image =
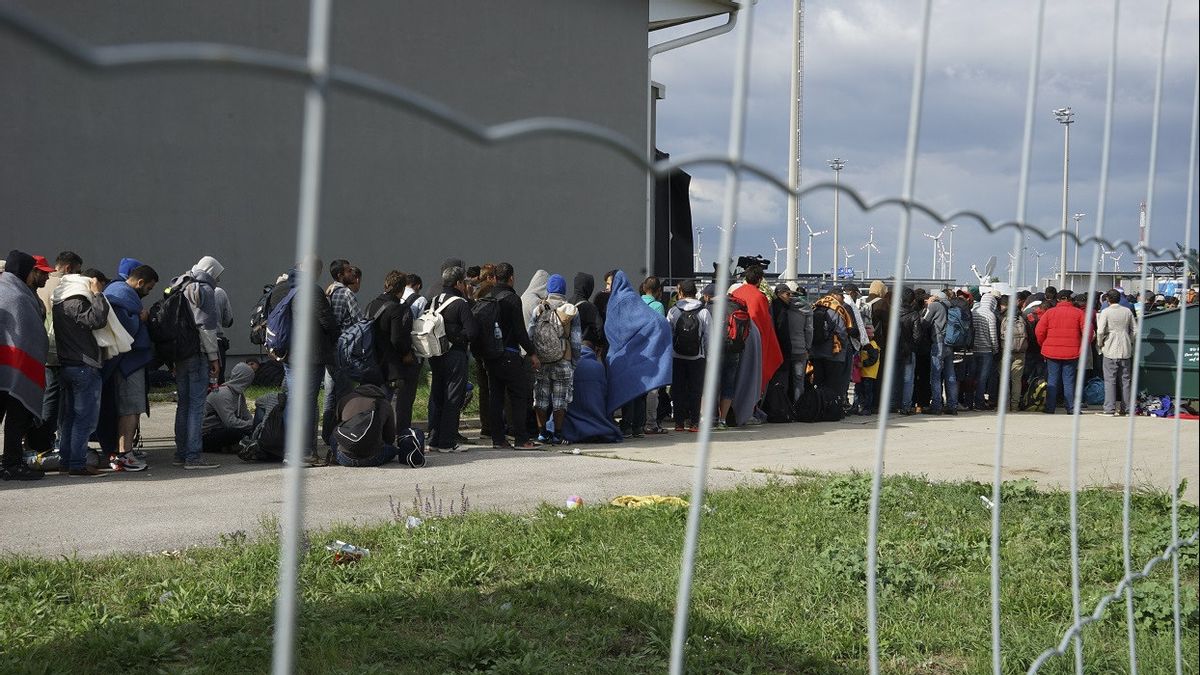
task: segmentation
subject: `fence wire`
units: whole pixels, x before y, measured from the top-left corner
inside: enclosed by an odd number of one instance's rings
[[[800,198],[814,192],[835,191],[866,212],[893,206],[902,210],[889,321],[897,322],[913,215],[918,213],[941,225],[971,221],[990,232],[1014,228],[1013,286],[1020,277],[1024,245],[1029,235],[1048,241],[1062,237],[1084,247],[1090,244],[1146,257],[1181,259],[1176,250],[1148,247],[1155,183],[1163,81],[1171,3],[1166,0],[1156,77],[1147,194],[1147,234],[1140,243],[1104,238],[1104,220],[1109,174],[1117,59],[1119,0],[1114,0],[1098,208],[1094,234],[1082,237],[1064,228],[1045,232],[1026,222],[1033,131],[1044,24],[1045,0],[1038,1],[1034,21],[1015,221],[995,221],[972,209],[942,213],[915,198],[917,158],[933,0],[924,0],[910,105],[902,196],[869,200],[851,185],[822,181],[790,189],[786,177],[744,160],[745,117],[748,95],[753,2],[741,6],[727,154],[682,156],[657,163],[641,144],[609,128],[573,118],[533,117],[485,126],[451,107],[404,86],[328,62],[331,0],[311,0],[307,57],[216,43],[152,43],[94,47],[14,6],[0,3],[0,28],[80,68],[113,72],[204,67],[246,69],[268,76],[306,82],[295,259],[308,263],[315,258],[325,129],[324,110],[327,94],[335,90],[380,102],[482,145],[498,145],[529,137],[568,137],[605,147],[656,177],[678,169],[713,166],[726,168],[725,197],[717,282],[726,285],[738,211],[738,188],[743,177],[753,176]],[[1101,598],[1090,615],[1081,616],[1078,526],[1078,469],[1080,410],[1075,406],[1070,463],[1072,623],[1057,645],[1046,650],[1029,667],[1030,674],[1075,643],[1075,672],[1083,672],[1082,631],[1102,618],[1108,604],[1124,596],[1131,673],[1137,670],[1133,584],[1169,560],[1172,564],[1175,670],[1182,673],[1179,548],[1196,545],[1200,530],[1181,540],[1178,528],[1179,490],[1172,490],[1170,545],[1138,571],[1133,568],[1131,540],[1131,495],[1136,415],[1128,419],[1122,525],[1125,575],[1113,592]],[[303,480],[301,455],[313,411],[306,410],[288,419],[287,450],[273,662],[274,673],[289,673],[295,669],[296,594],[302,530]],[[870,672],[879,673],[877,558],[880,502],[891,394],[897,381],[895,360],[884,362],[867,537],[867,631]],[[682,674],[686,658],[686,638],[712,431],[704,425],[697,439],[693,497],[689,509],[671,647],[670,672]],[[1000,674],[1002,661],[1000,589],[1001,483],[1005,421],[1008,413],[1009,381],[1001,376],[994,464],[991,552],[991,622],[993,671]],[[304,320],[297,327],[293,379],[297,399],[304,401],[312,386],[314,325]],[[1198,67],[1193,102],[1184,252],[1190,250],[1200,108],[1200,71]],[[705,401],[715,396],[721,355],[715,332],[711,337],[704,386]],[[1085,337],[1090,333],[1100,258],[1092,250]],[[1001,373],[1009,373],[1016,302],[1009,302]],[[1178,486],[1181,449],[1179,406],[1175,409],[1171,483]],[[1186,302],[1180,310],[1175,401],[1180,401]],[[296,300],[301,316],[313,316],[313,297],[301,293]],[[301,265],[300,284],[315,284],[317,272],[310,263]],[[899,332],[889,330],[886,351],[894,353]],[[1134,364],[1141,359],[1142,333],[1137,331]],[[725,311],[725,295],[716,295],[717,314]],[[1133,368],[1133,391],[1137,391],[1139,368]],[[1082,380],[1075,385],[1075,401],[1082,395]],[[1142,265],[1141,280],[1144,289],[1148,266]]]

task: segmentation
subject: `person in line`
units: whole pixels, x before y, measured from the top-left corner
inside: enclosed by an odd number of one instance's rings
[[[410,303],[417,297],[411,294],[404,300],[407,275],[399,270],[391,270],[385,277],[382,293],[368,304],[365,311],[366,316],[374,317],[374,343],[383,381],[393,406],[393,414],[399,428],[406,429],[412,426],[412,412],[420,378],[420,364],[412,349],[411,335],[413,324]]]
[[[1015,301],[1017,305],[1014,318],[1011,360],[1009,373],[1010,387],[1009,411],[1018,411],[1020,404],[1024,389],[1024,375],[1026,359],[1031,340],[1031,331],[1025,316],[1024,308],[1032,296],[1029,291],[1023,290],[1017,293],[1014,300],[1010,296],[1009,301]],[[1002,348],[1009,328],[1007,307],[1002,305],[998,339]]]
[[[995,408],[995,402],[988,403],[985,398],[995,366],[995,358],[1000,349],[1002,336],[998,330],[997,304],[999,293],[994,290],[982,295],[979,301],[971,308],[971,319],[973,324],[974,342],[971,356],[972,368],[976,381],[976,389],[968,410],[987,410]]]
[[[328,299],[320,287],[315,284],[307,291],[297,288],[297,292],[311,292],[315,316],[314,341],[308,385],[310,393],[306,401],[293,394],[299,385],[296,379],[298,366],[288,354],[284,359],[285,389],[289,392],[287,414],[301,414],[306,423],[306,434],[305,463],[314,466],[322,466],[328,462],[316,452],[318,390],[322,382],[326,365],[333,363],[336,340],[338,336],[338,326]],[[309,264],[315,277],[323,267],[320,258],[315,258],[299,264],[277,283],[268,299],[267,315],[299,284],[301,270],[309,271]],[[295,336],[300,323],[293,318],[291,337]],[[293,301],[292,310],[297,306]]]
[[[146,369],[154,360],[153,348],[146,323],[149,311],[143,307],[143,301],[153,290],[159,280],[159,276],[152,266],[140,264],[130,267],[136,260],[125,258],[119,267],[118,277],[123,279],[107,286],[103,292],[117,319],[133,339],[130,351],[119,355],[105,364],[105,370],[112,369],[114,401],[115,405],[117,442],[116,455],[110,458],[110,466],[116,471],[143,471],[148,466],[133,453],[134,440],[138,430],[141,415],[149,413]]]
[[[1074,412],[1074,392],[1077,364],[1086,315],[1073,304],[1071,290],[1062,290],[1059,294],[1056,304],[1042,315],[1036,327],[1036,333],[1047,368],[1047,391],[1044,414],[1054,414],[1061,393],[1068,415]]]
[[[350,288],[357,283],[355,269],[348,260],[339,259],[332,262],[328,268],[333,281],[324,289],[333,313],[339,335],[353,325],[363,316],[355,292]],[[336,405],[343,395],[351,389],[353,383],[348,373],[343,369],[338,367],[335,360],[325,366],[324,384],[325,396],[322,411],[322,436],[327,445],[337,421],[336,414]]]
[[[670,384],[672,377],[671,327],[665,317],[657,312],[646,303],[623,272],[617,271],[613,278],[604,327],[609,348],[606,358],[609,369],[608,412],[613,414],[623,407],[626,412],[622,419],[622,431],[634,436],[644,432],[641,427],[647,417],[645,407],[637,403],[645,401],[645,394]]]
[[[485,358],[473,353],[472,356],[474,381],[477,389],[477,400],[480,422],[480,440],[485,442],[491,440],[491,428],[493,416],[491,408],[489,379],[486,372]],[[495,265],[491,263],[480,265],[477,274],[477,281],[474,287],[470,289],[470,299],[473,305],[482,298],[489,295],[495,284]],[[487,326],[480,325],[481,336],[486,336]]]
[[[949,302],[946,293],[941,290],[935,290],[929,295],[923,320],[931,334],[930,368],[931,404],[927,414],[936,415],[957,415],[958,395],[958,381],[955,369],[953,348],[945,343],[948,317]]]
[[[31,434],[31,445],[35,450],[43,451],[58,447],[58,437],[61,433],[61,399],[59,381],[60,370],[52,324],[52,294],[65,274],[79,274],[82,269],[83,259],[74,251],[61,251],[55,259],[54,271],[49,274],[45,284],[37,290],[38,297],[42,300],[45,329],[49,335],[49,347],[46,359],[46,382],[43,404],[40,418],[42,422]]]
[[[752,265],[745,270],[744,283],[733,286],[730,290],[729,295],[741,301],[746,307],[751,319],[758,331],[760,344],[758,350],[761,354],[761,373],[759,391],[759,397],[764,392],[771,378],[783,362],[783,355],[776,337],[770,311],[770,304],[767,297],[759,287],[764,277],[762,268],[756,265]]]
[[[711,312],[696,298],[697,286],[694,280],[689,279],[681,282],[677,289],[679,299],[666,315],[672,330],[672,347],[673,357],[672,380],[672,396],[675,406],[675,431],[699,432],[701,400],[706,362],[708,337],[712,322]]]
[[[102,356],[94,331],[107,326],[110,306],[103,294],[102,282],[98,279],[81,275],[64,275],[56,288],[52,300],[53,325],[61,371],[63,405],[62,434],[60,449],[63,469],[71,476],[99,476],[109,473],[87,464],[88,440],[97,427],[99,414]]]
[[[218,378],[220,353],[217,333],[220,317],[220,311],[214,290],[224,269],[220,262],[212,256],[204,256],[186,273],[170,281],[168,292],[182,292],[192,310],[194,322],[199,335],[200,346],[198,352],[174,364],[177,389],[177,404],[174,429],[176,446],[174,464],[190,470],[218,469],[219,464],[202,458],[202,427],[205,402],[210,382],[215,383]]]
[[[921,317],[923,309],[914,290],[906,287],[901,291],[901,309],[898,322],[900,333],[897,338],[896,368],[901,369],[902,377],[902,384],[899,390],[899,399],[896,409],[900,415],[908,416],[914,414],[914,405],[913,398],[914,392],[917,354],[922,330]]]
[[[638,424],[639,420],[634,420],[634,427],[638,428],[644,433],[658,435],[668,433],[661,425],[661,420],[670,414],[670,400],[665,386],[647,393],[644,400],[635,401],[635,414],[639,414],[641,409],[645,408],[645,422]],[[666,317],[666,310],[662,298],[662,285],[660,279],[655,276],[648,276],[643,281],[640,288],[641,297],[644,302],[662,316]]]
[[[254,379],[255,369],[253,362],[239,362],[231,370],[227,381],[208,394],[205,403],[205,413],[202,426],[202,444],[204,452],[236,452],[238,446],[243,439],[250,435],[254,427],[254,415],[248,409],[245,392]]]
[[[584,345],[590,346],[594,350],[601,342],[603,331],[603,323],[598,308],[590,299],[593,293],[595,284],[594,278],[591,274],[580,272],[575,275],[573,282],[573,294],[570,301],[576,308],[578,314],[581,331],[581,339]]]
[[[1108,305],[1099,315],[1097,324],[1096,341],[1103,359],[1102,369],[1105,386],[1105,397],[1103,411],[1097,414],[1109,416],[1119,416],[1127,414],[1134,409],[1131,388],[1133,347],[1136,334],[1136,321],[1132,311],[1120,303],[1120,291],[1110,290],[1105,295]],[[1116,403],[1119,392],[1121,404]]]
[[[853,321],[849,312],[843,306],[842,292],[835,287],[829,293],[817,300],[813,307],[814,330],[810,356],[813,367],[814,384],[833,389],[838,396],[844,397],[846,393],[840,387],[846,359],[852,359],[847,327]]]
[[[539,350],[538,355],[541,365],[537,371],[534,387],[534,407],[539,429],[538,442],[561,446],[567,442],[562,432],[567,410],[573,399],[575,366],[582,349],[582,333],[576,307],[567,301],[565,278],[554,273],[547,281],[547,299],[535,308],[527,327],[536,347],[557,330],[558,345],[552,347],[553,355]],[[548,428],[549,419],[553,419],[553,431]]]
[[[514,291],[515,273],[511,263],[502,262],[495,265],[495,282],[490,295],[498,304],[498,322],[504,342],[504,353],[501,357],[488,359],[485,364],[489,379],[490,407],[494,417],[491,426],[492,448],[499,449],[534,450],[541,446],[531,441],[525,421],[527,404],[530,398],[530,381],[521,356],[522,349],[529,354],[533,369],[539,369],[541,365],[527,331],[521,299]],[[507,440],[501,417],[502,412],[515,439],[511,445]],[[505,408],[506,396],[510,406]]]
[[[806,383],[808,365],[813,344],[814,311],[809,303],[806,289],[800,287],[788,296],[787,311],[788,350],[784,352],[787,367],[790,374],[790,396],[793,403],[803,395]]]
[[[406,278],[407,288],[404,295],[403,300],[407,301],[412,296],[412,300],[410,306],[414,320],[424,312],[428,305],[429,300],[422,295],[423,285],[423,280],[418,274],[410,273]]]
[[[466,449],[459,441],[459,421],[465,401],[468,373],[468,344],[479,337],[479,328],[466,297],[465,271],[462,267],[454,266],[442,271],[442,292],[433,299],[430,306],[432,310],[439,312],[444,323],[449,349],[441,355],[430,358],[432,375],[429,410],[432,435],[429,446],[440,453],[462,452]]]
[[[43,409],[47,369],[41,367],[46,361],[49,344],[42,313],[44,309],[36,293],[55,269],[44,264],[39,267],[33,256],[18,250],[12,250],[5,259],[4,271],[0,273],[0,321],[0,420],[4,425],[3,455],[0,461],[0,479],[25,481],[41,479],[44,474],[29,468],[25,463],[22,443],[40,419]]]

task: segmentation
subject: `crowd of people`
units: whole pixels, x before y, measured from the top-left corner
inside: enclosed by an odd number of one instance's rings
[[[68,250],[54,260],[13,250],[0,274],[0,410],[4,423],[3,479],[36,480],[47,473],[26,463],[26,453],[56,453],[61,474],[86,477],[146,469],[145,455],[136,447],[140,418],[147,413],[150,372],[165,366],[175,382],[174,463],[192,471],[218,467],[204,452],[235,452],[246,460],[282,460],[285,419],[299,413],[307,422],[306,463],[370,467],[395,460],[422,467],[426,450],[455,454],[479,443],[497,449],[532,450],[569,443],[618,441],[656,434],[683,433],[769,422],[837,420],[848,414],[870,415],[881,407],[878,381],[890,361],[899,379],[886,406],[896,414],[950,415],[997,408],[1001,379],[1009,380],[1009,410],[1072,411],[1084,402],[1074,400],[1075,381],[1092,371],[1104,381],[1103,415],[1123,415],[1134,410],[1130,385],[1137,317],[1169,299],[1132,297],[1115,288],[1096,299],[1092,334],[1084,341],[1086,296],[1065,289],[1009,294],[990,288],[902,289],[899,316],[891,317],[891,288],[872,281],[865,294],[850,280],[812,297],[795,283],[768,284],[761,268],[751,265],[727,290],[687,278],[667,288],[653,275],[636,287],[619,269],[608,272],[598,293],[592,274],[576,273],[569,294],[565,276],[537,269],[519,294],[517,271],[507,262],[468,266],[453,257],[442,262],[435,292],[425,294],[421,277],[394,269],[383,275],[380,294],[360,303],[363,270],[344,260],[299,264],[267,287],[252,314],[250,338],[266,355],[223,367],[234,315],[219,281],[225,268],[209,255],[165,284],[162,298],[147,308],[145,299],[161,284],[156,269],[130,257],[120,260],[113,280]],[[310,296],[314,334],[309,381],[299,388],[292,341],[298,294]],[[283,391],[259,397],[251,410],[246,391],[267,362],[283,364]],[[481,437],[463,436],[460,416],[472,396],[478,400]],[[427,368],[430,380],[426,426],[414,429],[413,407]],[[704,397],[706,363],[714,344],[723,353],[714,393]],[[1008,303],[1017,303],[1010,369],[1002,371]],[[331,277],[324,286],[300,287],[301,271]],[[101,463],[88,463],[91,440],[99,443]],[[1081,345],[1086,345],[1085,372],[1076,372]],[[713,306],[719,293],[728,298],[723,316]],[[892,330],[898,331],[894,354],[885,349]]]

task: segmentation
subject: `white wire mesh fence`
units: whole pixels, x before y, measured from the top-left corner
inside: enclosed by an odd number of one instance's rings
[[[201,66],[244,70],[306,82],[296,260],[315,259],[325,128],[325,98],[331,88],[382,102],[476,142],[491,145],[534,136],[569,136],[607,148],[658,177],[683,167],[718,166],[727,170],[716,283],[728,285],[741,180],[752,175],[789,193],[787,178],[743,159],[750,72],[754,2],[741,7],[727,150],[725,155],[692,155],[655,163],[642,144],[596,124],[564,118],[529,118],[488,126],[403,86],[328,62],[331,0],[311,0],[307,58],[213,43],[160,43],[94,47],[15,7],[0,3],[0,27],[79,67],[98,70],[173,69]],[[1099,197],[1094,233],[1081,237],[1065,229],[1044,232],[1027,223],[1030,168],[1046,3],[1040,0],[1033,15],[1016,218],[997,222],[971,209],[944,214],[915,198],[933,2],[924,0],[914,66],[901,196],[869,201],[851,185],[819,182],[797,188],[796,195],[835,190],[865,211],[898,206],[900,213],[889,321],[897,322],[914,214],[941,224],[972,221],[989,231],[1013,228],[1011,280],[1021,279],[1022,253],[1029,237],[1072,240],[1091,255],[1084,347],[1090,333],[1103,249],[1177,259],[1180,253],[1105,237],[1105,227],[1118,63],[1119,1],[1113,0]],[[1197,544],[1200,531],[1179,532],[1179,490],[1171,490],[1171,542],[1150,561],[1134,560],[1132,501],[1138,418],[1128,417],[1123,487],[1123,579],[1085,615],[1081,596],[1079,497],[1080,406],[1074,406],[1070,458],[1070,511],[1072,623],[1058,640],[1046,635],[1047,649],[1028,665],[1029,674],[1072,650],[1076,673],[1085,671],[1083,643],[1087,626],[1104,619],[1108,605],[1124,597],[1129,672],[1138,672],[1134,585],[1161,564],[1170,561],[1175,672],[1183,673],[1184,655],[1196,647],[1183,644],[1179,549]],[[311,410],[288,418],[287,453],[275,627],[273,667],[278,674],[294,671],[298,565],[303,527],[302,440],[311,422]],[[878,558],[881,492],[886,461],[890,396],[899,381],[895,360],[886,360],[882,373],[866,546],[866,632],[870,672],[879,674],[882,652],[879,628]],[[703,514],[711,432],[706,426],[698,435],[695,474],[682,556],[670,660],[671,673],[684,673],[690,602]],[[1002,578],[1002,472],[1009,393],[1008,377],[1001,377],[993,461],[990,612],[992,670],[998,674],[1006,669],[1000,594]],[[1146,195],[1147,242],[1153,213],[1163,84],[1172,3],[1165,1],[1157,63]],[[1200,68],[1196,70],[1191,120],[1184,252],[1192,246],[1200,91]],[[294,347],[296,400],[307,400],[304,389],[311,386],[312,322],[298,322]],[[711,333],[704,387],[705,401],[715,396],[722,352],[715,332]],[[1181,396],[1187,303],[1179,311],[1175,401]],[[1171,486],[1180,484],[1181,431],[1177,405],[1171,458]],[[1008,303],[1002,374],[1010,371],[1016,303]],[[297,302],[301,316],[313,315],[312,296],[300,293]],[[300,283],[315,283],[316,269],[304,264]],[[885,352],[895,352],[899,331],[889,331]],[[1141,330],[1136,334],[1134,363],[1139,363],[1143,342]],[[724,312],[725,295],[717,294],[715,312]],[[1080,401],[1084,382],[1079,377],[1073,395]],[[1149,266],[1142,265],[1141,288],[1145,288]],[[1134,368],[1133,391],[1138,391],[1138,368]],[[1077,367],[1084,368],[1084,348]]]

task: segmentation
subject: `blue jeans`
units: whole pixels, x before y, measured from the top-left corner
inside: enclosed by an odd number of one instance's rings
[[[1073,359],[1064,360],[1052,359],[1046,359],[1047,375],[1047,390],[1045,408],[1045,413],[1052,413],[1056,410],[1060,388],[1068,413],[1073,412],[1073,399],[1075,383],[1077,372],[1077,361]]]
[[[294,398],[293,393],[295,389],[294,379],[297,369],[285,362],[285,387],[288,393],[288,411],[289,415],[298,413],[302,415],[307,429],[305,448],[307,454],[313,454],[314,443],[317,430],[317,412],[318,390],[321,386],[325,371],[323,365],[315,364],[311,366],[310,387],[310,398],[302,404]]]
[[[175,459],[186,461],[196,461],[200,459],[203,445],[202,438],[202,426],[205,402],[209,383],[207,358],[203,355],[198,354],[176,363],[175,372],[177,391],[177,404],[174,429],[176,447]]]
[[[62,366],[59,370],[59,380],[61,400],[60,408],[62,433],[60,440],[60,451],[63,461],[70,470],[85,469],[89,438],[98,424],[101,381],[99,369],[86,366]]]
[[[973,369],[976,380],[976,388],[974,396],[974,404],[976,408],[982,408],[985,404],[985,395],[988,390],[993,369],[995,356],[992,352],[979,353],[977,352],[972,354]]]
[[[931,352],[931,365],[930,378],[932,394],[932,403],[931,407],[934,412],[940,412],[944,406],[952,411],[957,409],[958,395],[958,386],[957,377],[954,365],[954,353],[952,349],[947,347],[939,340],[934,343]],[[943,381],[945,388],[945,399],[943,399]]]
[[[915,354],[910,354],[902,365],[902,383],[900,401],[898,407],[901,411],[907,412],[913,410],[913,403],[912,399],[914,389],[916,358]]]

